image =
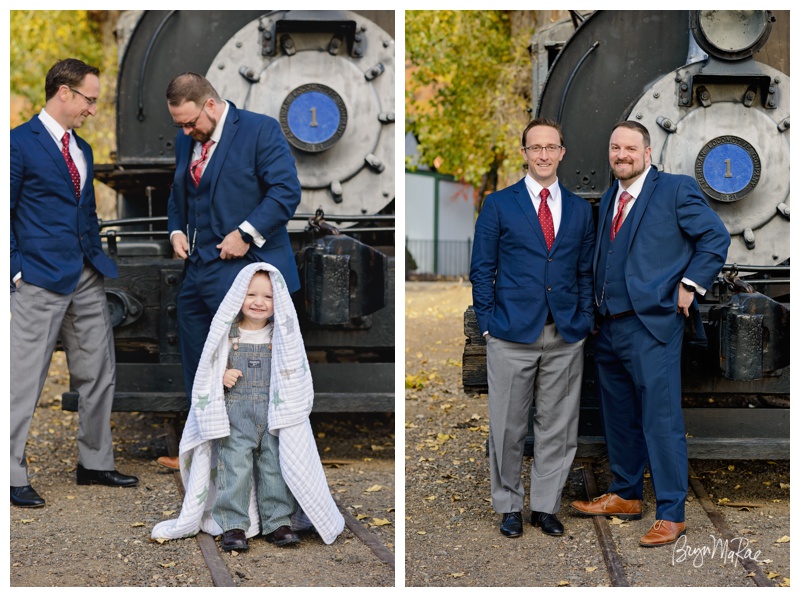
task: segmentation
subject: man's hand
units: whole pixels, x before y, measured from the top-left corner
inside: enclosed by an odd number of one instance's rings
[[[14,282],[16,287],[18,288],[22,280],[22,278],[20,277]]]
[[[235,385],[238,378],[242,377],[243,373],[239,370],[235,369],[227,369],[224,374],[223,379],[223,384],[226,388],[231,389]]]
[[[248,252],[250,245],[243,240],[237,228],[227,235],[220,244],[216,245],[216,248],[221,249],[220,258],[224,260],[229,259],[241,258]]]
[[[171,236],[170,241],[175,253],[182,259],[186,259],[188,256],[188,251],[189,247],[188,242],[186,235],[181,232],[176,232]]]
[[[683,287],[679,282],[678,291],[678,312],[682,312],[686,317],[689,317],[689,308],[693,301],[694,297],[694,293],[686,290]]]

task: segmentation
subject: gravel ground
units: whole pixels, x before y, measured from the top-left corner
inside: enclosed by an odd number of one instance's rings
[[[488,436],[487,397],[465,395],[461,385],[461,359],[464,345],[463,312],[472,301],[469,283],[412,283],[406,283],[406,399],[405,403],[406,507],[406,586],[611,586],[591,520],[570,513],[569,503],[576,499],[586,499],[580,465],[576,463],[565,487],[559,517],[565,526],[565,536],[558,538],[546,536],[526,522],[523,537],[511,540],[499,535],[500,516],[491,509],[486,443]],[[693,461],[689,463],[735,535],[742,538],[774,585],[790,585],[789,461]],[[655,503],[650,484],[646,482],[643,520],[610,525],[627,577],[632,586],[755,586],[741,565],[720,555],[724,551],[719,544],[716,557],[709,555],[720,535],[691,492],[687,504],[687,541],[683,549],[638,547],[638,541],[654,520]],[[593,470],[601,492],[610,481],[607,462],[598,462]],[[523,463],[526,489],[529,485],[530,458]],[[727,508],[724,503],[753,504],[747,507]],[[735,552],[739,543],[727,544]]]
[[[35,414],[28,446],[28,454],[32,485],[48,503],[43,509],[10,508],[10,587],[57,586],[187,586],[202,587],[214,585],[195,538],[157,543],[149,539],[154,523],[177,516],[182,502],[174,474],[155,463],[157,456],[167,454],[163,418],[143,413],[113,413],[112,418],[116,467],[122,472],[140,477],[138,488],[79,486],[75,483],[77,414],[60,410],[60,397],[68,382],[63,353],[55,353],[48,381]],[[363,523],[379,542],[395,552],[394,473],[394,415],[314,415],[311,419],[331,490],[337,502]],[[395,585],[395,570],[380,561],[347,527],[332,545],[326,545],[314,534],[307,534],[298,548],[278,548],[259,537],[251,540],[249,552],[222,554],[237,586],[346,586],[383,587]]]

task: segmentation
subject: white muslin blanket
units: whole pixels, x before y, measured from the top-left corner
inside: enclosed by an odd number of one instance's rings
[[[254,263],[245,267],[238,275],[214,317],[201,357],[192,390],[192,403],[180,443],[179,458],[185,494],[179,518],[158,523],[151,532],[152,539],[173,539],[194,536],[201,530],[213,535],[224,532],[211,515],[216,496],[216,449],[212,441],[229,435],[229,422],[225,403],[222,379],[226,368],[229,346],[228,337],[231,324],[241,308],[253,274],[259,270],[268,270],[273,288],[274,322],[268,418],[270,432],[280,440],[280,464],[282,475],[299,505],[299,510],[292,519],[292,527],[296,530],[313,526],[326,545],[332,543],[344,528],[344,520],[331,495],[319,456],[309,420],[314,394],[312,379],[295,309],[282,275],[275,267],[266,263]],[[254,486],[250,500],[250,528],[245,530],[248,538],[261,532]]]

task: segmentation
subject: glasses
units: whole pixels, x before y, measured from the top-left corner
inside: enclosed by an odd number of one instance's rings
[[[173,127],[182,129],[185,128],[193,129],[195,128],[200,117],[205,109],[205,103],[204,101],[200,111],[195,119],[189,122],[183,123],[173,123]]]
[[[69,86],[67,86],[71,91],[83,97],[87,102],[89,106],[95,106],[97,103],[98,99],[96,98],[91,98],[82,93],[76,89],[73,88]]]
[[[534,154],[539,154],[543,149],[549,154],[554,154],[558,152],[562,149],[563,145],[556,145],[553,144],[545,146],[535,145],[524,147],[522,148],[527,152],[529,151]]]

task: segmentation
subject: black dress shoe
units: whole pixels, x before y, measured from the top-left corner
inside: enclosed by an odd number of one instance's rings
[[[37,492],[29,485],[16,487],[14,486],[10,486],[11,503],[15,506],[25,508],[36,508],[45,506],[45,500],[39,496]]]
[[[557,518],[555,514],[544,513],[533,511],[531,513],[531,524],[535,527],[539,526],[546,535],[559,536],[563,535],[564,529],[562,523]]]
[[[245,551],[249,549],[249,546],[244,531],[239,529],[233,529],[224,532],[221,541],[221,546],[224,551]]]
[[[129,487],[136,486],[139,481],[137,477],[125,475],[114,470],[110,471],[99,471],[86,469],[79,463],[77,466],[77,485],[90,485],[95,484],[120,487]]]
[[[523,532],[521,512],[504,513],[500,530],[501,534],[507,537],[514,538],[520,536]]]
[[[266,535],[266,540],[271,543],[273,543],[280,547],[297,544],[301,542],[300,537],[287,526],[282,526],[274,531]]]

